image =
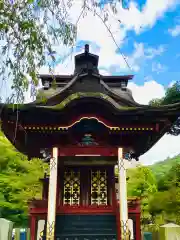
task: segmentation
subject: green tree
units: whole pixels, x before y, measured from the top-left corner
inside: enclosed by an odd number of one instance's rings
[[[150,198],[153,194],[157,192],[157,184],[156,179],[152,171],[149,167],[141,166],[140,166],[135,169],[129,169],[128,172],[129,179],[128,182],[128,196],[133,196],[140,197],[141,199],[141,212],[142,224],[143,226],[150,222],[151,218],[151,214],[149,212],[149,202]]]
[[[179,224],[180,222],[180,164],[178,163],[173,165],[171,169],[159,179],[158,184],[158,192],[153,195],[150,200],[149,205],[149,211],[152,215],[158,217],[156,216],[162,215],[164,219],[164,221],[173,221]]]
[[[177,82],[173,84],[173,86],[167,89],[165,96],[163,99],[162,104],[166,105],[167,104],[171,104],[180,102],[180,81],[177,81]]]
[[[149,102],[150,105],[153,106],[157,106],[170,104],[179,103],[180,101],[180,81],[176,81],[178,82],[174,83],[172,87],[168,88],[165,94],[165,95],[166,96],[161,99],[154,99]],[[169,132],[171,134],[176,136],[180,134],[180,116],[171,128]]]
[[[157,107],[155,106],[160,106],[162,103],[162,99],[157,99],[159,98],[155,99],[152,99],[149,103],[149,105],[153,106]]]
[[[140,166],[134,169],[129,169],[128,172],[129,179],[128,184],[128,195],[131,196],[143,197],[144,196],[147,194],[152,194],[157,191],[157,184],[156,179],[152,171],[149,167],[144,166]]]

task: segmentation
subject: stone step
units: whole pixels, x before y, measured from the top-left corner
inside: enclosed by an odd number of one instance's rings
[[[116,238],[116,219],[115,215],[105,214],[107,215],[60,215],[56,217],[56,228],[55,232],[56,236],[55,240],[115,240]]]
[[[56,235],[55,240],[116,240],[116,235],[110,234],[112,235],[108,235],[100,234],[98,235],[96,234],[92,235],[94,234],[89,235],[91,234],[87,235],[86,233],[86,235],[80,234],[76,235],[72,235],[68,234],[69,235]],[[46,240],[44,236],[43,240]]]

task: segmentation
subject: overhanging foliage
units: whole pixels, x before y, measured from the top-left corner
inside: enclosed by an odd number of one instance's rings
[[[88,11],[92,12],[97,16],[97,9],[101,13],[100,18],[105,24],[107,22],[109,13],[102,6],[106,4],[109,4],[112,13],[116,14],[116,6],[120,1],[126,9],[126,1],[120,0],[106,1],[102,3],[97,0],[82,0],[81,3],[79,15],[76,22],[72,22],[69,16],[69,13],[71,9],[78,0],[63,0],[65,1],[51,0],[0,0],[0,36],[3,44],[0,48],[1,59],[0,66],[0,76],[3,82],[5,82],[12,87],[13,92],[8,101],[18,103],[24,101],[24,93],[31,84],[31,94],[36,96],[36,87],[39,83],[38,74],[40,68],[45,65],[49,67],[49,71],[53,77],[52,66],[49,64],[50,60],[54,63],[59,53],[56,52],[57,47],[62,46],[62,47],[67,46],[74,47],[76,43],[77,26],[80,19],[86,15]]]

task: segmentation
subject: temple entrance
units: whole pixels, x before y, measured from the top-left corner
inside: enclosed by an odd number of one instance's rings
[[[69,240],[96,240],[113,240],[117,239],[116,219],[116,215],[111,208],[109,212],[104,210],[109,207],[112,208],[111,199],[110,188],[112,188],[110,180],[111,170],[112,172],[112,166],[103,167],[101,166],[66,166],[63,171],[63,205],[64,209],[74,209],[74,213],[70,212],[69,214],[56,214],[56,227],[55,232],[56,239]],[[101,213],[98,212],[98,209],[102,209]],[[91,210],[94,209],[94,212]]]
[[[111,201],[108,188],[109,184],[109,178],[108,174],[109,170],[108,168],[94,167],[90,167],[85,167],[80,168],[72,167],[67,167],[64,172],[63,189],[64,189],[63,194],[63,205],[74,206],[82,205],[83,206],[88,205],[86,206],[93,205],[100,206],[105,205],[109,205]]]

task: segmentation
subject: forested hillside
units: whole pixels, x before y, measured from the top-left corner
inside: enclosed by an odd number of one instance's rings
[[[167,159],[163,161],[150,166],[141,166],[135,169],[129,169],[128,174],[129,178],[128,185],[128,196],[137,196],[142,197],[142,218],[144,218],[145,222],[151,222],[153,221],[158,224],[163,224],[170,221],[180,224],[180,156],[175,156],[177,157]]]
[[[172,159],[167,159],[163,162],[157,163],[151,166],[140,166],[134,169],[129,169],[128,174],[129,178],[128,183],[128,196],[137,196],[142,198],[142,214],[143,222],[147,223],[153,220],[158,224],[159,224],[169,221],[180,223],[180,155]],[[42,161],[38,159],[34,159],[30,161],[24,156],[16,151],[16,150],[4,136],[2,132],[0,132],[0,216],[11,220],[15,222],[17,226],[22,226],[27,224],[27,220],[28,206],[27,201],[33,197],[41,197],[41,185],[39,181],[39,178],[43,177],[44,172],[48,165],[42,163]]]
[[[161,177],[162,176],[163,176],[169,172],[172,167],[173,166],[179,164],[180,164],[180,153],[179,155],[173,158],[168,158],[165,160],[154,164],[150,166],[149,166],[151,170],[152,170],[154,175],[155,175],[157,179]]]
[[[27,201],[33,197],[40,197],[41,191],[41,185],[38,178],[43,177],[44,168],[47,167],[41,163],[43,162],[38,159],[33,159],[33,161],[29,161],[25,156],[16,151],[16,150],[8,140],[4,136],[2,132],[0,132],[0,217],[8,218],[9,219],[16,223],[16,225],[27,226],[27,218],[28,208]]]

